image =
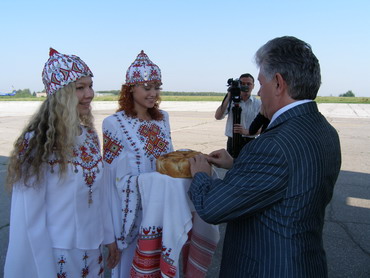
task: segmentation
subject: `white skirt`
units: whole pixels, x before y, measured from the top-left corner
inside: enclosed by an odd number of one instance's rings
[[[89,250],[73,249],[59,249],[55,248],[53,249],[57,272],[56,277],[61,278],[86,277],[93,278],[97,277],[102,278],[104,277],[104,268],[103,255],[100,249]]]

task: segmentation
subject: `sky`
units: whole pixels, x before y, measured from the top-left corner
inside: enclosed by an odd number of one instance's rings
[[[29,89],[33,92],[44,90],[41,75],[43,67],[48,58],[50,46],[61,53],[78,55],[89,65],[94,74],[94,91],[119,90],[125,79],[126,70],[142,49],[162,70],[163,91],[190,92],[226,92],[228,78],[237,78],[243,73],[250,73],[257,78],[259,70],[254,62],[254,55],[258,48],[271,39],[282,36],[294,36],[309,43],[320,62],[322,83],[318,96],[338,96],[350,90],[358,97],[370,97],[370,1],[366,0],[351,1],[335,0],[278,0],[253,1],[241,0],[151,0],[125,1],[65,0],[61,1],[27,0],[0,0],[0,92],[9,92],[15,89]],[[253,94],[257,94],[259,85],[257,80]]]

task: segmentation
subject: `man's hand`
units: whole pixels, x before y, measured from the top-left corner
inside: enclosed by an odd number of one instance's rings
[[[207,155],[199,154],[201,155],[197,155],[192,158],[189,159],[191,175],[194,177],[196,173],[200,172],[204,172],[210,176],[211,176],[211,172],[212,170],[211,166],[208,162],[206,156]]]
[[[233,128],[233,132],[236,133],[242,134],[243,135],[249,135],[249,130],[244,128],[241,124],[234,124]]]
[[[107,266],[109,269],[113,269],[119,262],[120,260],[121,254],[117,246],[116,242],[112,242],[114,243],[108,244],[105,246],[108,248],[109,254],[108,252],[107,262]]]
[[[209,154],[207,157],[208,162],[220,168],[229,169],[233,166],[233,162],[234,160],[230,154],[224,149],[220,149]]]

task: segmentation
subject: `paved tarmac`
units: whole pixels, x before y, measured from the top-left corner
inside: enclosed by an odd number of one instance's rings
[[[340,137],[342,150],[342,168],[334,192],[333,198],[327,209],[324,230],[324,243],[327,254],[329,274],[329,278],[350,277],[370,277],[370,104],[319,104],[319,109],[338,131]],[[169,112],[171,124],[172,136],[175,149],[189,148],[207,153],[220,148],[224,148],[226,140],[224,134],[225,120],[216,121],[213,116],[219,102],[163,102],[160,107]],[[9,227],[10,194],[4,190],[4,183],[7,161],[13,143],[32,113],[37,110],[38,102],[0,102],[0,246],[0,277],[3,277],[3,268],[8,241]],[[116,108],[116,102],[93,102],[96,126],[101,137],[101,122],[107,116],[113,113]],[[222,240],[221,240],[207,277],[218,277],[218,272],[222,249]],[[225,225],[220,225],[221,235],[224,234]],[[220,169],[219,174],[225,174]]]

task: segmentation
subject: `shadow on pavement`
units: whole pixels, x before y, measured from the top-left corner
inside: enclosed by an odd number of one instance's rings
[[[370,174],[347,171],[341,171],[336,184],[332,200],[327,207],[324,230],[324,243],[327,254],[328,263],[329,277],[370,277],[370,179]]]

